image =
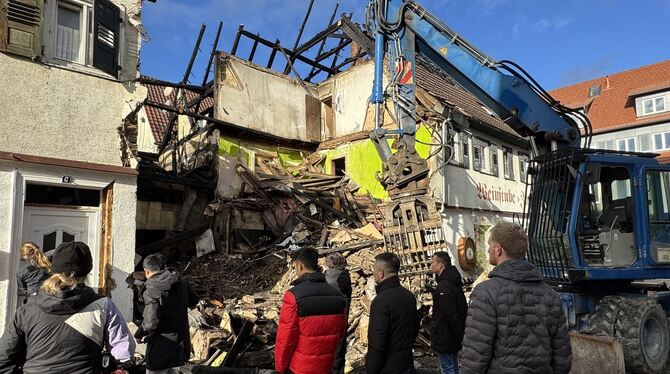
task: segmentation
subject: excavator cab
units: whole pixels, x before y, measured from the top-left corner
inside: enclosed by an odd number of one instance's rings
[[[567,151],[555,152],[536,159],[531,164],[531,181],[529,185],[526,215],[530,244],[529,259],[539,266],[548,280],[557,284],[572,284],[590,280],[632,280],[670,277],[670,166],[659,165],[652,154],[626,154],[594,150],[571,149]]]

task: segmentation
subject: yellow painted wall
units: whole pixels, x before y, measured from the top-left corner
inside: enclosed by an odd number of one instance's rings
[[[326,173],[332,173],[332,161],[345,156],[345,163],[346,173],[361,187],[357,194],[365,195],[369,192],[373,197],[383,199],[387,198],[388,194],[379,182],[375,178],[376,173],[381,170],[382,162],[372,142],[368,139],[364,139],[340,146],[334,149],[322,151],[322,153],[326,155],[325,168]],[[416,139],[424,143],[432,143],[430,128],[423,126],[418,129]],[[427,158],[430,152],[430,146],[416,142],[417,153],[423,158]],[[393,140],[389,140],[390,145]]]

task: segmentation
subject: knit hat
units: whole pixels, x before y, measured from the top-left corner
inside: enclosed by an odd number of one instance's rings
[[[52,273],[74,274],[75,277],[83,277],[88,275],[91,271],[93,267],[93,262],[91,253],[89,248],[84,242],[64,242],[57,247],[53,255],[51,270]]]

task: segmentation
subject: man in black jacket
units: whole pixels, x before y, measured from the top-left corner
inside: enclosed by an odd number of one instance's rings
[[[490,263],[496,267],[489,274],[489,279],[481,283],[473,290],[467,320],[461,360],[461,374],[508,373],[567,374],[571,367],[571,349],[566,320],[559,295],[544,282],[538,270],[524,258],[528,248],[528,238],[521,227],[512,223],[503,222],[495,226],[491,231],[488,243]]]
[[[432,255],[431,269],[436,275],[438,283],[433,295],[433,323],[431,333],[432,348],[438,353],[442,374],[459,374],[458,359],[458,353],[461,348],[467,314],[467,303],[462,289],[463,285],[459,271],[451,263],[451,258],[447,252],[437,252]]]
[[[179,374],[179,366],[184,366],[190,357],[191,348],[188,317],[188,309],[196,306],[199,300],[196,294],[191,290],[186,281],[182,280],[178,273],[171,269],[166,269],[163,256],[159,254],[151,254],[144,259],[143,266],[147,278],[142,295],[144,304],[143,321],[135,336],[140,342],[147,342],[146,360],[147,374]]]
[[[368,331],[368,350],[365,361],[366,374],[402,374],[415,373],[412,348],[418,334],[419,320],[416,305],[416,298],[410,291],[401,286],[398,274],[400,263],[398,256],[389,252],[376,255],[373,274],[377,286],[377,296],[373,299],[371,307]]]

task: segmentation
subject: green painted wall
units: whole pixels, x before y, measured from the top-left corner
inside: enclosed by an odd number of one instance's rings
[[[298,151],[282,148],[258,145],[252,143],[240,142],[238,139],[222,137],[219,140],[219,155],[238,156],[246,163],[246,166],[251,167],[250,163],[253,158],[252,155],[256,153],[270,154],[275,155],[279,158],[284,166],[293,166],[298,164],[309,154]]]
[[[388,194],[379,182],[375,178],[376,173],[381,170],[382,162],[372,142],[368,139],[364,139],[340,146],[334,149],[322,151],[326,156],[325,165],[325,173],[332,173],[332,161],[345,156],[345,168],[348,175],[361,187],[357,194],[365,195],[369,192],[373,197],[383,199],[387,198]],[[426,143],[432,143],[431,131],[426,126],[421,126],[417,131],[416,138],[420,141]],[[430,152],[430,146],[425,144],[416,143],[416,148],[419,155],[423,158],[427,158]],[[393,140],[389,140],[390,145]]]

